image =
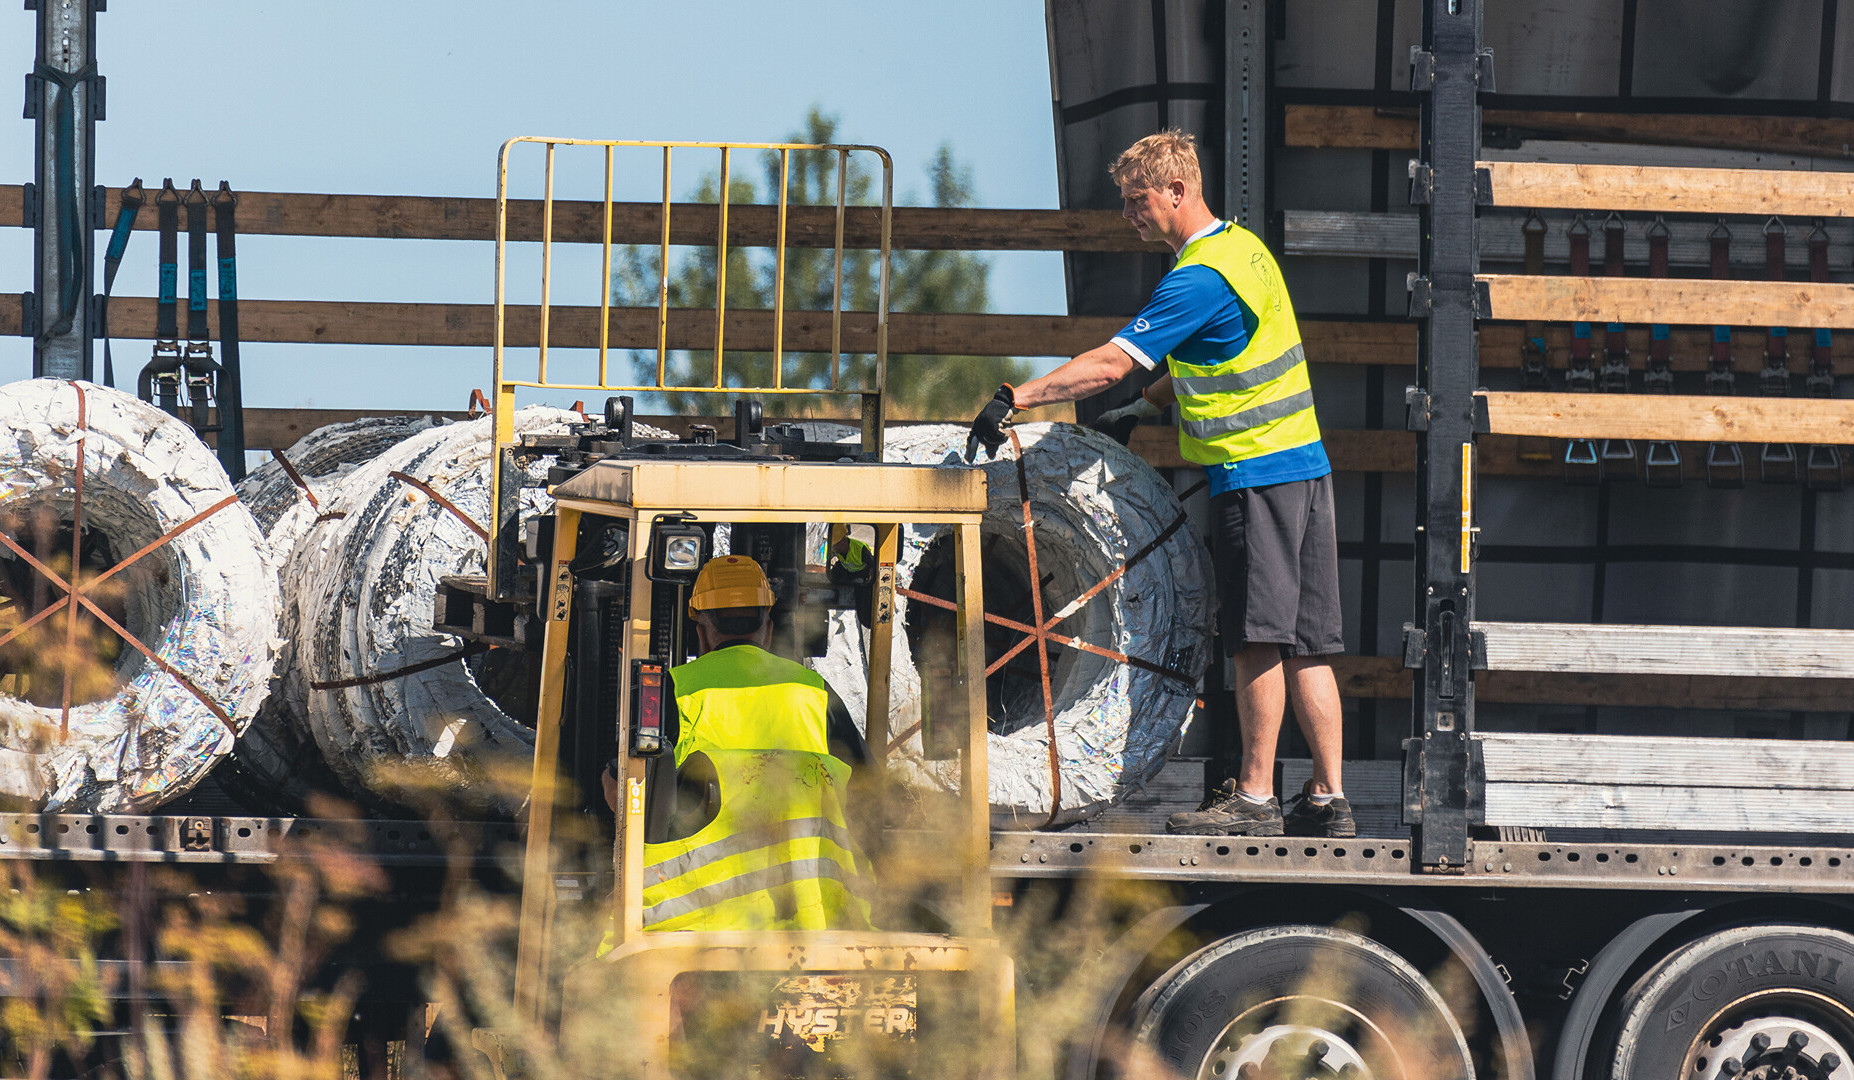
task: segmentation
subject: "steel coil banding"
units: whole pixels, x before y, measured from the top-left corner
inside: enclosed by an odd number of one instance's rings
[[[1062,800],[1056,823],[1087,820],[1152,779],[1172,751],[1195,706],[1196,682],[1209,659],[1215,602],[1210,563],[1200,537],[1188,522],[1093,599],[1055,625],[1053,631],[1178,672],[1168,676],[1060,645],[1049,650]],[[1026,424],[1017,428],[1031,501],[1046,621],[1163,533],[1183,512],[1168,482],[1131,452],[1099,434],[1069,424]],[[1049,821],[1054,789],[1038,662],[1032,645],[987,681],[990,697],[989,794],[995,825],[1029,827]],[[1025,623],[1033,622],[1017,463],[1009,445],[986,466],[991,503],[983,525],[986,611]],[[957,776],[951,762],[924,761],[920,735],[921,681],[908,649],[896,643],[890,726],[896,737],[915,731],[895,747],[899,772],[919,783],[948,788]],[[909,527],[896,566],[899,584],[932,595],[951,596],[951,546],[942,527]],[[962,466],[965,426],[925,425],[889,429],[885,457],[891,461]],[[862,634],[852,618],[833,623],[830,653],[817,664],[857,715],[863,713]],[[896,602],[901,624],[916,639],[925,623],[929,606],[903,597]],[[987,627],[987,655],[993,658],[1023,636],[1014,630]]]
[[[214,455],[185,424],[130,396],[101,386],[41,378],[0,387],[0,530],[30,551],[37,536],[62,532],[62,543],[39,548],[51,557],[48,568],[69,574],[73,520],[81,518],[82,578],[89,581],[172,531],[176,535],[84,594],[159,659],[152,661],[87,614],[67,636],[62,611],[43,620],[38,640],[24,634],[0,652],[0,673],[11,673],[0,692],[0,801],[58,812],[142,813],[186,792],[229,751],[267,693],[276,646],[279,595],[258,525],[240,504]],[[0,636],[64,592],[37,584],[42,576],[10,549],[0,553],[8,603],[0,606]],[[60,666],[73,672],[67,737],[61,735],[63,703],[43,658],[68,639],[79,643]],[[76,468],[80,441],[83,448],[80,500]]]

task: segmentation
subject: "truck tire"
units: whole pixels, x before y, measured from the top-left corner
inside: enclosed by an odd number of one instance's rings
[[[31,687],[0,693],[0,803],[64,813],[145,813],[189,790],[228,752],[268,692],[276,645],[279,599],[276,578],[264,556],[263,536],[249,512],[234,500],[232,486],[214,455],[184,423],[126,394],[91,384],[39,378],[0,387],[0,510],[15,516],[10,536],[42,511],[66,536],[53,565],[68,566],[71,523],[79,508],[74,478],[78,440],[84,446],[81,509],[85,572],[92,577],[204,513],[211,512],[104,583],[92,598],[160,660],[152,662],[97,623],[79,653],[68,739],[61,740],[62,700],[48,704]],[[7,550],[0,561],[6,592],[31,594],[37,573]],[[18,667],[17,656],[0,656],[0,670]],[[10,648],[33,648],[30,638],[18,638]],[[19,614],[25,596],[13,596],[12,611]],[[47,626],[60,628],[63,616],[52,615]]]
[[[1835,929],[1788,924],[1741,926],[1712,933],[1684,945],[1653,966],[1620,998],[1617,1014],[1618,1032],[1608,1077],[1632,1080],[1685,1080],[1689,1078],[1794,1076],[1802,1080],[1847,1080],[1854,1075],[1854,935]]]
[[[417,805],[429,798],[452,799],[479,808],[513,811],[526,786],[509,783],[532,756],[533,730],[495,700],[479,681],[484,656],[467,663],[460,640],[432,630],[436,584],[442,575],[482,573],[487,547],[475,530],[489,518],[491,417],[417,433],[343,478],[327,515],[299,541],[284,569],[284,586],[298,631],[284,690],[336,778],[362,802],[390,807]],[[517,433],[563,432],[580,417],[565,410],[532,405],[516,413]],[[529,490],[524,499],[545,498],[539,490]],[[454,512],[423,489],[437,492]]]
[[[1220,1080],[1254,1076],[1349,1076],[1364,1080],[1473,1080],[1474,1068],[1462,1028],[1437,990],[1403,957],[1373,940],[1343,929],[1314,925],[1276,925],[1233,934],[1185,958],[1142,996],[1135,1015],[1135,1044],[1158,1057],[1178,1076]]]
[[[434,424],[429,416],[364,417],[315,429],[282,453],[308,490],[272,455],[237,484],[239,496],[265,534],[271,557],[281,573],[299,539],[316,523],[324,505],[335,499],[339,482],[348,472]],[[310,794],[341,787],[322,759],[301,717],[292,712],[287,695],[275,692],[268,697],[215,775],[221,789],[254,813],[303,812]],[[281,646],[275,670],[285,673],[294,662],[292,644],[297,634],[294,604],[284,603],[280,623]]]
[[[1176,671],[1173,677],[1060,645],[1052,647],[1052,693],[1062,789],[1056,824],[1085,821],[1148,782],[1164,764],[1195,707],[1197,681],[1210,658],[1215,602],[1209,558],[1195,529],[1187,522],[1054,631]],[[1072,424],[1017,425],[1032,506],[1046,620],[1117,569],[1181,517],[1183,511],[1169,483],[1141,459],[1107,437]],[[1034,647],[1018,653],[1016,665],[990,677],[989,797],[995,827],[1033,828],[1050,821],[1053,790],[1048,732]],[[990,499],[983,525],[986,609],[1027,624],[1033,621],[1017,462],[1008,445],[986,468]],[[919,729],[923,692],[911,651],[898,642],[893,655],[890,733],[916,732],[894,748],[899,775],[924,788],[954,789],[957,763],[926,760]],[[899,585],[946,599],[952,598],[951,531],[939,525],[907,528],[895,568]],[[889,429],[884,459],[917,464],[963,463],[966,427],[938,424]],[[852,616],[832,625],[831,651],[817,664],[855,715],[864,713],[862,633]],[[898,596],[900,621],[914,646],[940,609]],[[1018,631],[986,626],[988,662],[1022,638]]]

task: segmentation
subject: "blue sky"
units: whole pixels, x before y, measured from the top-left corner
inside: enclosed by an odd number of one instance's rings
[[[493,3],[332,0],[308,3],[114,1],[98,18],[98,65],[108,80],[108,119],[98,126],[98,182],[117,187],[138,174],[146,183],[230,180],[236,190],[491,196],[497,145],[514,134],[636,139],[765,141],[786,137],[813,105],[840,116],[840,138],[883,145],[895,156],[898,193],[926,193],[923,165],[942,141],[973,168],[981,206],[1054,208],[1057,192],[1043,5],[1032,0],[758,3],[723,0]],[[483,243],[248,237],[239,241],[240,293],[252,299],[489,302],[492,247]],[[488,383],[487,350],[252,344],[242,350],[248,406],[462,408],[470,387]],[[1060,255],[1031,253],[994,256],[993,310],[1014,313],[1064,312]],[[0,17],[0,42],[17,91],[33,61],[34,13],[16,10]],[[0,230],[0,291],[32,288],[30,233]],[[118,295],[154,292],[155,234],[137,232],[116,284]],[[0,120],[0,154],[9,183],[32,179],[32,123]],[[30,375],[30,343],[0,338],[0,382]],[[148,343],[124,341],[116,349],[119,385],[147,359]],[[678,160],[678,172],[692,183],[702,164]]]

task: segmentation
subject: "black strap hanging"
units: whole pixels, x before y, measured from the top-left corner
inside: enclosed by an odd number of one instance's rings
[[[1643,390],[1648,393],[1671,394],[1673,390],[1673,376],[1671,368],[1671,329],[1666,323],[1651,324],[1650,350],[1642,381]],[[1651,486],[1673,487],[1681,484],[1683,467],[1678,443],[1666,440],[1653,440],[1647,443],[1643,467],[1644,482]],[[1664,279],[1669,276],[1669,247],[1671,232],[1662,217],[1658,216],[1645,232],[1649,247],[1649,273],[1651,278]]]
[[[207,314],[208,292],[207,259],[207,198],[197,177],[186,196],[189,261],[187,340],[183,355],[192,425],[201,434],[219,431],[220,426],[212,421],[211,409],[215,401],[218,365],[214,362]]]
[[[1596,390],[1596,370],[1593,365],[1591,327],[1588,321],[1573,322],[1569,364],[1566,374],[1566,389],[1575,392],[1590,392]],[[1567,440],[1564,455],[1566,483],[1593,484],[1602,479],[1602,464],[1596,442],[1585,437]],[[1588,276],[1590,229],[1580,213],[1568,229],[1571,271],[1574,276]]]
[[[121,194],[119,209],[106,250],[104,262],[104,289],[98,303],[98,336],[102,337],[105,348],[104,384],[114,388],[113,359],[108,328],[108,303],[117,273],[145,197],[140,178],[136,177]]]
[[[244,478],[246,472],[239,349],[235,246],[235,210],[237,198],[226,181],[222,181],[211,202],[214,210],[219,275],[218,300],[220,343],[220,373],[219,396],[221,430],[218,446],[220,460],[230,478],[235,482]]]
[[[1759,393],[1764,396],[1789,396],[1791,389],[1786,326],[1770,326],[1767,331],[1764,365],[1759,378]],[[1795,447],[1788,443],[1765,444],[1760,451],[1760,477],[1764,483],[1795,483],[1798,479],[1798,460]],[[1767,277],[1773,281],[1783,281],[1785,276],[1786,227],[1779,217],[1773,216],[1765,224]]]
[[[1526,322],[1521,351],[1521,376],[1523,389],[1542,390],[1549,388],[1548,353],[1545,337],[1545,324],[1537,319]],[[1534,210],[1529,213],[1522,226],[1525,272],[1529,275],[1542,275],[1544,271],[1544,244],[1546,224],[1543,218]]]
[[[1609,322],[1606,326],[1605,353],[1599,376],[1599,388],[1606,393],[1627,393],[1630,388],[1630,360],[1625,323]],[[1604,258],[1606,276],[1619,278],[1625,275],[1624,248],[1626,223],[1618,212],[1612,212],[1606,219],[1603,226],[1605,243]],[[1605,477],[1612,479],[1628,479],[1634,476],[1635,451],[1632,441],[1624,439],[1604,439],[1600,447]]]
[[[1819,327],[1814,332],[1810,347],[1809,369],[1805,381],[1805,393],[1811,397],[1824,398],[1833,396],[1835,385],[1831,330]],[[1815,490],[1840,490],[1843,485],[1841,452],[1839,446],[1818,444],[1809,447],[1805,473],[1808,486]],[[1815,282],[1828,282],[1828,255],[1829,237],[1822,219],[1817,218],[1808,239],[1810,281]]]
[[[156,333],[151,358],[139,374],[137,391],[140,398],[174,415],[179,416],[179,389],[181,365],[177,307],[179,194],[170,177],[155,198],[159,236],[159,272]]]
[[[1729,395],[1735,392],[1734,360],[1732,354],[1732,331],[1729,325],[1714,324],[1709,367],[1705,376],[1705,387],[1708,394]],[[1723,488],[1741,487],[1744,480],[1744,463],[1741,448],[1735,443],[1713,442],[1708,447],[1706,462],[1708,486]],[[1730,278],[1729,253],[1731,234],[1722,217],[1709,234],[1711,275],[1715,279]]]

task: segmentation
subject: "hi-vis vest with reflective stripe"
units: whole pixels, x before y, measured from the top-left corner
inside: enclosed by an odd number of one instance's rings
[[[706,750],[718,778],[721,806],[713,822],[686,839],[644,846],[643,926],[648,930],[860,930],[869,928],[871,879],[842,814],[850,767],[831,755],[792,751]]]
[[[749,644],[736,644],[712,651],[671,671],[680,719],[680,734],[674,751],[678,767],[695,751],[784,750],[828,754],[829,693],[822,677],[810,669]]]
[[[1240,353],[1208,364],[1191,364],[1167,357],[1180,412],[1180,451],[1185,460],[1208,465],[1245,460],[1314,443],[1320,438],[1297,320],[1275,259],[1256,236],[1232,222],[1219,231],[1191,242],[1182,251],[1175,267],[1203,265],[1217,272],[1256,316],[1256,324]]]

